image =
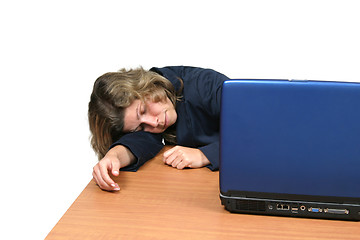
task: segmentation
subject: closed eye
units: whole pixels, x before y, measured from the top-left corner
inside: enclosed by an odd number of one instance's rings
[[[143,116],[146,112],[146,105],[142,102],[140,103],[139,104],[136,109],[137,119],[138,120],[140,121],[141,117],[142,114]],[[131,132],[135,132],[144,130],[144,128],[143,123],[140,123],[136,128],[131,131]]]
[[[146,112],[146,107],[145,103],[142,102],[140,105],[139,111],[139,115],[144,115]]]

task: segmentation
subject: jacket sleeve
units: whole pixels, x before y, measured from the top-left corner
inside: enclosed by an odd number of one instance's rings
[[[207,157],[210,162],[210,164],[205,167],[209,168],[211,171],[215,171],[219,169],[219,154],[220,148],[219,141],[215,141],[215,142],[209,144],[202,147],[197,148],[202,151],[205,156]]]
[[[136,159],[135,163],[121,169],[123,171],[136,171],[147,161],[151,159],[157,155],[163,147],[162,140],[162,134],[155,134],[142,131],[138,131],[140,132],[129,133],[123,136],[118,140],[111,145],[110,149],[118,145],[122,145],[128,148],[132,152]]]
[[[197,149],[201,150],[211,163],[206,167],[213,171],[214,171],[219,169],[220,153],[219,134],[220,136],[220,119],[222,86],[224,81],[229,79],[227,76],[211,69],[193,69],[189,69],[196,77],[194,84],[194,90],[197,90],[192,95],[197,97],[198,102],[194,104],[203,114],[200,116],[196,115],[198,119],[197,121],[206,129],[198,136],[206,136],[206,140],[199,138],[202,142],[208,142]]]
[[[172,70],[176,72],[182,79],[191,79],[190,85],[192,90],[187,89],[188,93],[191,92],[190,96],[187,96],[187,100],[192,102],[191,104],[194,108],[191,109],[192,115],[195,121],[202,126],[199,126],[192,130],[197,131],[201,128],[207,129],[201,132],[198,132],[196,138],[201,143],[198,149],[201,150],[211,163],[207,166],[210,170],[214,171],[219,169],[220,147],[219,141],[220,127],[220,118],[221,98],[222,86],[224,81],[230,79],[223,74],[211,69],[207,69],[190,67],[185,67],[179,68],[173,67]],[[204,139],[206,135],[206,141]]]
[[[213,141],[210,143],[199,148],[204,154],[208,159],[211,163],[207,166],[210,170],[214,171],[219,169],[220,153],[220,145],[219,141],[220,129],[221,94],[222,90],[222,85],[224,81],[229,79],[226,76],[213,70],[203,70],[200,74],[201,81],[197,85],[201,107],[208,114],[206,117],[209,122],[205,125],[214,132],[212,137]],[[203,123],[207,120],[202,119],[201,122]]]

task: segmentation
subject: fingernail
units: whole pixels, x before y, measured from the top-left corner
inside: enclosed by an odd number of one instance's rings
[[[116,187],[115,186],[114,182],[113,184],[111,184],[112,187]]]
[[[117,171],[112,172],[115,174],[119,174],[119,172]]]

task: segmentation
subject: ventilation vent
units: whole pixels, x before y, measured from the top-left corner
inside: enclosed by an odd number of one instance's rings
[[[237,210],[246,211],[266,211],[265,205],[265,201],[247,200],[236,200],[236,208]]]

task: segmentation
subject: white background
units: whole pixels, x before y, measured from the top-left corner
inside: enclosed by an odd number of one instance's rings
[[[0,141],[1,155],[0,190],[1,222],[0,239],[43,239],[54,226],[91,179],[92,168],[97,160],[90,146],[87,118],[87,106],[93,83],[98,76],[109,71],[115,71],[123,67],[181,65],[187,65],[212,68],[234,78],[286,78],[349,81],[360,81],[360,38],[359,34],[360,16],[357,1],[342,0],[334,1],[329,0],[293,1],[289,0],[213,1],[184,0],[180,1],[75,1],[24,1],[13,0],[0,2]]]

